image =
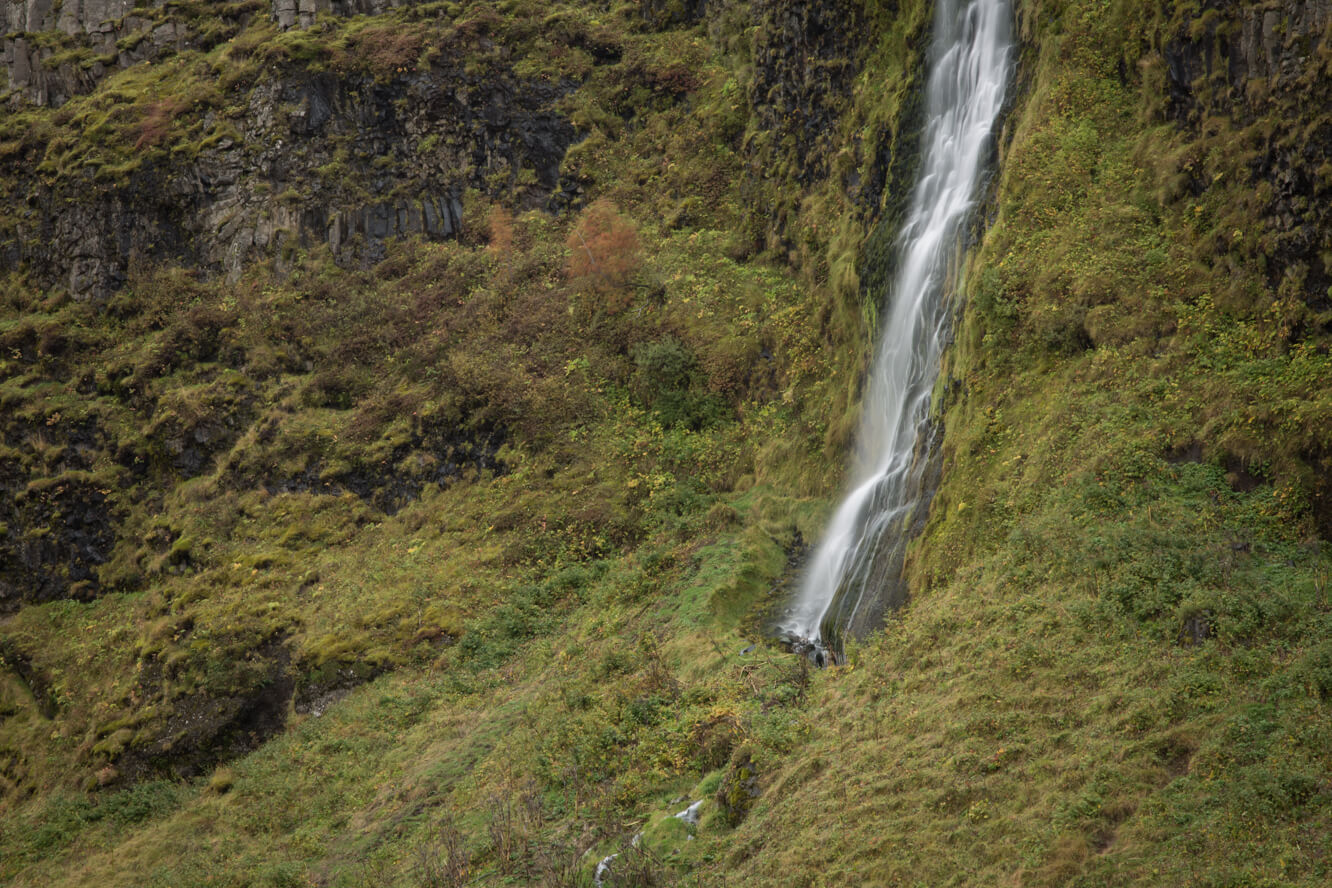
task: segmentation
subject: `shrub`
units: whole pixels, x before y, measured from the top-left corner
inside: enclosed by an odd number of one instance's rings
[[[653,411],[664,426],[685,425],[694,429],[707,428],[722,420],[726,413],[725,404],[715,396],[703,391],[703,375],[692,352],[676,338],[668,336],[659,340],[634,346],[631,350],[635,365],[633,383],[635,396],[647,407]]]
[[[135,151],[156,146],[165,138],[175,118],[189,106],[180,97],[170,96],[152,102],[143,118],[137,126],[137,138],[134,144]]]
[[[599,311],[613,315],[627,307],[633,299],[627,290],[642,261],[636,227],[607,199],[600,199],[589,206],[581,215],[566,243],[570,253],[567,266],[568,276],[576,288],[597,298]]]

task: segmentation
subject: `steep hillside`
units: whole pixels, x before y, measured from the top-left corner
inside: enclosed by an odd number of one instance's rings
[[[1329,52],[1326,6],[1229,4],[1159,11],[1133,4],[1024,4],[1018,18],[1026,41],[1021,98],[1009,120],[989,230],[969,265],[967,309],[942,387],[945,465],[929,528],[913,549],[913,598],[904,612],[811,694],[809,738],[797,757],[774,764],[766,797],[724,847],[736,883],[792,884],[1316,885],[1328,882],[1332,739],[1328,497],[1332,315],[1328,289],[1328,248]]]
[[[762,637],[837,493],[900,210],[913,175],[930,9],[912,2],[317,4],[7,4],[7,102],[0,114],[0,266],[4,272],[0,346],[0,878],[17,885],[587,885],[606,856],[605,884],[1324,885],[1332,874],[1332,356],[1332,14],[1325,0],[1167,5],[1134,0],[1018,3],[1021,58],[937,400],[945,470],[926,531],[910,548],[910,601],[840,667],[819,671]]]

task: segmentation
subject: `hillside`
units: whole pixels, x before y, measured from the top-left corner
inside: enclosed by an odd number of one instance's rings
[[[17,885],[586,885],[608,855],[609,885],[1325,885],[1332,871],[1332,8],[1325,0],[1170,4],[1140,0],[1018,0],[1015,81],[957,299],[955,336],[935,398],[943,481],[907,558],[908,602],[834,668],[818,670],[768,636],[841,488],[897,227],[916,168],[931,8],[841,0],[684,3],[76,2],[6,4],[0,142],[0,880]]]

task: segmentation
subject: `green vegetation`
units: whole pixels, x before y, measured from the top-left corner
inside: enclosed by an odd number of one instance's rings
[[[560,169],[581,195],[560,213],[525,209],[531,171],[504,171],[464,194],[461,236],[448,242],[396,241],[373,268],[340,268],[326,246],[288,247],[230,281],[166,263],[139,262],[109,300],[80,302],[14,271],[0,290],[0,464],[15,496],[0,511],[0,594],[0,658],[0,878],[16,885],[583,885],[608,854],[622,885],[1324,885],[1332,817],[1332,601],[1327,459],[1332,450],[1332,334],[1319,269],[1274,211],[1268,161],[1318,129],[1330,64],[1323,42],[1308,52],[1311,74],[1235,98],[1211,80],[1193,84],[1201,114],[1172,107],[1159,53],[1209,33],[1192,7],[1158,15],[1127,2],[1021,3],[1022,87],[1007,122],[991,223],[969,261],[957,337],[939,389],[945,468],[926,533],[910,548],[910,602],[839,667],[821,671],[758,640],[836,493],[893,223],[913,163],[924,5],[807,9],[859,32],[819,37],[798,89],[785,79],[784,6],[721,3],[699,25],[648,26],[637,5],[429,4],[279,33],[264,17],[230,19],[215,41],[112,76],[62,107],[0,113],[0,176],[14,188],[32,171],[58,191],[85,176],[113,188],[142,163],[188,164],[203,140],[238,137],[251,93],[276,69],[391,85],[444,62],[570,86],[558,105],[582,134]],[[416,135],[377,162],[406,189],[444,137]],[[337,143],[319,176],[356,191],[371,162]],[[1325,170],[1300,218],[1321,237]],[[702,799],[697,826],[673,816]]]

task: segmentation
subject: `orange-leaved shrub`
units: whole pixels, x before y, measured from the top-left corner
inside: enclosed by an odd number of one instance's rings
[[[178,97],[169,97],[153,101],[148,107],[146,112],[135,128],[137,136],[134,145],[135,151],[154,147],[164,140],[176,118],[189,107],[189,103]]]
[[[492,207],[487,217],[488,237],[487,251],[496,257],[507,257],[512,252],[514,235],[513,226],[513,214],[501,206],[497,205]]]
[[[570,251],[567,268],[569,278],[576,288],[599,299],[597,308],[608,314],[615,314],[627,307],[632,300],[630,284],[642,261],[636,225],[621,213],[612,202],[603,198],[594,202],[583,211],[565,243]]]

